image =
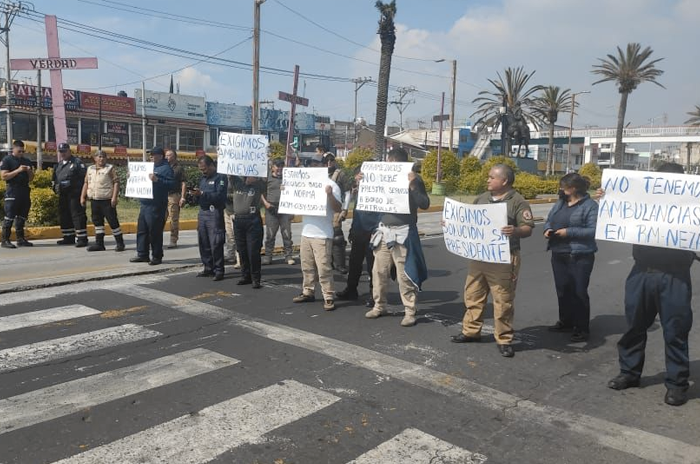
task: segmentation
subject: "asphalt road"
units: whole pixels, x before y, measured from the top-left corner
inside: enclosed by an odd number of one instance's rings
[[[0,295],[0,463],[58,462],[210,462],[255,464],[352,463],[681,463],[700,462],[700,388],[693,381],[688,405],[676,409],[663,404],[663,349],[658,325],[652,327],[642,388],[617,393],[606,388],[606,381],[617,373],[616,342],[625,326],[622,310],[622,285],[631,265],[629,246],[601,242],[591,286],[592,308],[591,340],[573,345],[565,335],[548,333],[545,327],[556,320],[556,302],[549,263],[540,229],[523,243],[523,264],[516,303],[517,355],[511,359],[501,358],[491,337],[475,345],[450,344],[450,335],[458,333],[463,310],[462,291],[467,262],[446,252],[440,235],[422,240],[431,275],[419,297],[421,318],[414,328],[400,328],[401,310],[395,287],[389,298],[396,314],[366,321],[361,304],[339,303],[336,311],[324,313],[321,302],[297,305],[290,300],[298,293],[301,279],[299,266],[274,265],[263,268],[263,290],[235,286],[239,274],[232,270],[222,282],[194,278],[194,270],[71,285]],[[698,377],[698,330],[691,333],[691,377]],[[342,289],[344,276],[336,275],[336,289]]]

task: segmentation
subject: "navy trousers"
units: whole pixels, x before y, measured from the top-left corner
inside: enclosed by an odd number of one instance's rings
[[[645,357],[645,349],[648,329],[653,323],[658,313],[662,328],[665,345],[666,374],[665,383],[668,388],[687,388],[689,375],[688,335],[692,325],[692,311],[691,306],[692,290],[689,270],[672,273],[646,270],[635,264],[628,277],[625,286],[625,312],[628,325],[628,329],[618,343],[620,372],[639,378],[642,373]]]
[[[235,239],[241,262],[241,270],[243,279],[250,279],[255,282],[259,282],[261,278],[261,250],[263,239],[263,227],[261,218],[259,214],[253,214],[249,215],[235,215],[234,227]]]
[[[197,228],[200,256],[206,272],[212,272],[217,275],[222,275],[225,273],[224,264],[224,244],[226,240],[226,235],[223,210],[200,210],[198,216],[198,224]]]
[[[372,270],[374,262],[374,254],[369,244],[372,232],[360,231],[351,231],[352,239],[349,261],[347,283],[347,288],[356,292],[362,272],[362,264],[366,259],[366,268],[370,278],[370,289],[372,289]]]
[[[552,253],[551,262],[558,301],[559,313],[559,319],[566,327],[573,327],[582,332],[589,333],[590,304],[588,288],[595,259],[594,253],[577,255]]]
[[[150,250],[153,258],[162,259],[163,255],[163,233],[165,222],[165,214],[167,210],[167,205],[162,206],[154,205],[143,205],[142,203],[139,214],[137,228],[137,256],[148,259]]]

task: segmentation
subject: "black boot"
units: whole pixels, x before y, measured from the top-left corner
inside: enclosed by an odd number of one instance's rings
[[[86,247],[88,246],[88,238],[86,237],[78,237],[77,241],[75,245],[75,246],[79,248]]]
[[[75,245],[75,235],[64,235],[62,239],[55,242],[59,245]]]
[[[15,249],[16,247],[10,240],[12,222],[5,220],[2,225],[2,242],[0,246],[3,248],[11,249]]]
[[[25,231],[24,227],[26,222],[24,218],[16,217],[15,220],[15,224],[17,240],[16,241],[18,247],[32,247],[34,244],[26,240],[25,235]]]
[[[332,249],[333,268],[343,274],[347,274],[348,270],[346,264],[346,243],[344,240],[341,242],[336,242],[334,241]]]
[[[122,234],[121,234],[113,236],[116,242],[115,252],[121,252],[125,251],[125,246],[123,236]]]
[[[95,243],[89,246],[87,249],[88,252],[99,251],[105,251],[104,240],[104,238],[105,234],[96,234],[95,239]]]

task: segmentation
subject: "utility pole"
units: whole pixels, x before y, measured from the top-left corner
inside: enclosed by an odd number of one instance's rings
[[[389,103],[397,106],[398,111],[400,116],[400,130],[403,131],[403,113],[410,104],[415,103],[415,100],[409,100],[404,102],[404,99],[407,95],[416,91],[416,86],[410,86],[408,87],[398,87],[397,91],[399,95],[398,99],[390,102]]]
[[[372,81],[372,77],[363,77],[361,78],[356,78],[351,80],[355,84],[354,97],[354,116],[353,123],[354,127],[353,142],[353,149],[357,140],[357,127],[358,95],[358,91],[367,83]]]
[[[591,91],[580,91],[582,92],[572,93],[571,111],[570,118],[569,135],[568,140],[568,144],[566,164],[566,173],[569,173],[570,169],[570,160],[572,140],[572,136],[574,116],[574,112],[576,105],[576,96],[582,94],[589,94]]]
[[[443,125],[444,103],[444,99],[446,93],[442,92],[441,101],[440,119],[439,126],[439,132],[437,152],[437,164],[436,183],[439,184],[442,179],[441,155],[442,141]]]
[[[4,38],[0,35],[0,41],[6,46],[6,88],[5,90],[6,104],[7,139],[8,153],[10,149],[13,141],[12,136],[11,100],[12,96],[10,57],[10,44],[9,33],[11,24],[18,13],[22,10],[28,10],[27,6],[19,2],[17,3],[7,3],[3,4],[5,19],[4,26],[0,28],[0,32],[4,32]]]
[[[253,43],[253,91],[252,114],[252,134],[259,134],[259,129],[260,116],[259,89],[260,59],[260,7],[266,0],[254,0],[254,20]]]
[[[142,115],[142,161],[146,163],[147,157],[146,152],[147,148],[146,145],[147,141],[146,128],[147,130],[146,123],[145,100],[146,96],[145,95],[145,83],[146,82],[142,81],[142,93],[141,91],[142,101],[141,109]]]
[[[452,60],[452,79],[451,98],[450,121],[450,132],[449,141],[450,151],[453,151],[453,145],[455,122],[455,104],[456,86],[457,60]]]
[[[41,79],[41,70],[37,70],[37,145],[36,152],[37,166],[37,170],[42,170],[43,166],[42,138],[42,109],[43,95]]]

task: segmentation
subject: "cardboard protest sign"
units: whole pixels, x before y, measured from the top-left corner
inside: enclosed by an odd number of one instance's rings
[[[408,174],[412,171],[413,163],[408,162],[364,162],[361,169],[363,178],[358,187],[358,198],[355,206],[357,210],[406,214],[410,213],[409,200],[409,185]]]
[[[500,230],[507,225],[507,207],[505,203],[471,205],[458,202],[449,198],[445,198],[443,213],[443,231],[446,248],[452,253],[465,258],[492,263],[510,263],[511,259],[509,238],[501,234]]]
[[[153,199],[153,183],[148,175],[154,172],[154,162],[129,162],[128,165],[129,176],[127,180],[125,191],[125,197],[137,198]]]
[[[324,188],[329,184],[328,169],[324,167],[322,168],[284,168],[281,195],[278,212],[284,214],[292,214],[314,216],[325,216],[327,213],[327,195]]]
[[[259,177],[267,177],[268,167],[268,136],[222,132],[219,136],[219,142],[217,150],[217,172],[222,174],[238,176]]]
[[[600,201],[595,239],[668,248],[698,251],[700,248],[700,176],[670,173],[606,169],[603,173],[601,186],[606,193]]]

